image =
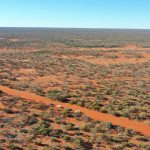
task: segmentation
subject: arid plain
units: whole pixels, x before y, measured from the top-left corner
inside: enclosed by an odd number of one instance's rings
[[[50,150],[60,150],[58,149],[69,150],[73,149],[82,150],[107,150],[111,149],[116,150],[130,149],[139,150],[150,150],[150,53],[150,30],[116,30],[94,29],[61,29],[27,28],[0,28],[0,149],[23,150],[21,149]]]

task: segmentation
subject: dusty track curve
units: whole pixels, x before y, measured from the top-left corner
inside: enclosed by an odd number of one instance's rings
[[[47,98],[43,97],[37,95],[26,91],[22,91],[16,90],[3,86],[0,85],[0,90],[3,91],[3,92],[13,96],[22,98],[38,102],[43,102],[41,103],[49,104],[51,103],[55,105],[62,105],[64,107],[69,108],[75,111],[75,110],[79,110],[86,115],[93,119],[98,121],[111,122],[112,124],[121,126],[126,128],[130,128],[147,136],[150,136],[150,126],[146,125],[143,123],[135,121],[133,121],[123,117],[117,117],[107,114],[102,113],[92,110],[75,105],[70,105],[72,104],[58,102]]]

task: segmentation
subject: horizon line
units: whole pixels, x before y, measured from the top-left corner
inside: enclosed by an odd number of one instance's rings
[[[115,27],[117,28],[113,28],[105,27],[107,28],[99,27],[51,27],[37,26],[0,26],[0,28],[41,28],[45,29],[43,28],[48,29],[107,29],[114,30],[112,29],[121,30],[150,30],[150,28],[119,28]]]

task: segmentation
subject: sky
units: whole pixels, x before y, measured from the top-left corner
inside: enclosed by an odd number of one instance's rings
[[[150,29],[150,0],[0,0],[0,27],[57,27],[62,28],[60,27],[67,28],[67,27],[74,28],[129,28],[134,29],[132,28],[143,29]]]

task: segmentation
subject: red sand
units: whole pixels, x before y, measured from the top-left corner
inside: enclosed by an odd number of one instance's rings
[[[72,109],[74,111],[79,110],[86,115],[95,120],[99,121],[110,122],[115,125],[121,126],[123,127],[132,129],[143,134],[147,136],[150,136],[150,126],[146,125],[143,123],[135,121],[130,120],[126,118],[121,117],[117,117],[107,114],[102,113],[92,110],[75,105],[70,105],[72,104],[58,102],[47,98],[43,97],[37,95],[26,91],[22,91],[11,89],[7,87],[3,86],[0,86],[0,90],[3,91],[3,92],[13,96],[22,98],[30,100],[37,102],[41,102],[47,104],[48,104],[52,103],[56,105],[62,105],[64,107]]]

